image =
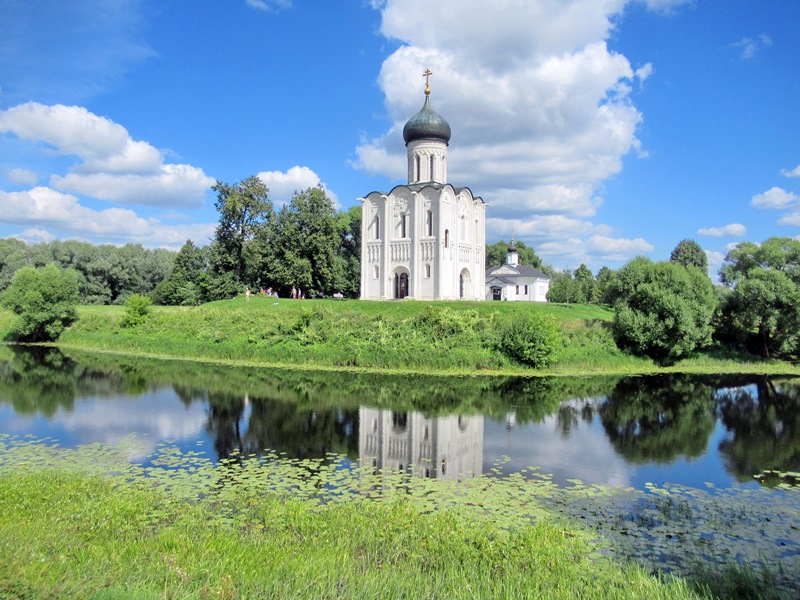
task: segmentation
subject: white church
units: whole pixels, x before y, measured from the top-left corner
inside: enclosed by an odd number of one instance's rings
[[[425,101],[422,109],[404,125],[403,135],[407,150],[408,184],[397,186],[388,193],[374,192],[362,199],[362,235],[361,300],[384,300],[410,298],[422,300],[484,299],[486,295],[484,258],[485,246],[485,202],[479,197],[474,197],[469,187],[458,188],[447,182],[447,150],[451,134],[450,124],[431,108],[428,78],[432,73],[426,69]]]

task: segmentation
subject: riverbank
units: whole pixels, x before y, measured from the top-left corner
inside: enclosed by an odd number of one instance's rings
[[[91,462],[43,466],[65,456],[63,451],[42,454],[42,446],[0,451],[0,596],[31,599],[60,597],[101,598],[381,598],[385,597],[490,598],[699,598],[694,589],[708,589],[676,577],[654,577],[633,564],[616,564],[602,555],[586,533],[547,517],[533,523],[516,518],[512,526],[498,494],[504,484],[497,483],[491,496],[473,487],[466,491],[435,481],[427,482],[427,492],[458,503],[460,508],[430,510],[416,493],[392,493],[396,481],[376,487],[365,482],[362,494],[348,495],[344,502],[314,502],[313,472],[276,484],[276,478],[255,481],[233,463],[204,483],[205,470],[194,473],[167,471],[145,476],[121,465],[117,475],[92,474],[109,467],[112,451],[98,447],[84,450]],[[469,501],[480,498],[499,503],[496,517]],[[35,454],[40,461],[26,463]]]
[[[239,298],[193,307],[154,307],[144,322],[134,327],[123,327],[124,308],[119,306],[79,306],[79,320],[63,333],[57,345],[71,348],[157,358],[175,358],[233,364],[354,371],[462,375],[550,375],[641,374],[661,372],[712,373],[752,373],[800,375],[800,367],[779,361],[763,361],[753,356],[726,356],[719,353],[702,353],[668,368],[661,367],[649,359],[622,353],[615,345],[608,328],[614,314],[608,308],[592,305],[481,302],[370,302],[326,300],[297,301],[256,296],[249,301]],[[523,319],[532,315],[544,315],[555,319],[564,333],[552,363],[546,367],[535,369],[516,361],[503,346],[502,332],[510,320]],[[0,311],[0,337],[8,334],[13,316],[9,311]]]

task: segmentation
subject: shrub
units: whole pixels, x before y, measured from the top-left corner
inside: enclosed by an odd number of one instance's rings
[[[638,257],[626,264],[615,276],[610,292],[615,307],[614,336],[619,346],[635,354],[647,356],[664,365],[671,364],[710,344],[712,331],[711,320],[717,307],[717,297],[711,281],[705,272],[693,266],[686,267],[672,262],[654,263],[645,257]]]
[[[152,302],[149,297],[138,294],[132,294],[127,300],[125,304],[125,314],[122,320],[121,325],[126,328],[136,327],[145,321],[149,313]]]
[[[500,338],[501,350],[513,359],[536,368],[542,368],[556,361],[559,350],[563,347],[564,337],[558,322],[551,316],[534,313],[529,315],[516,314],[510,317],[501,327],[501,334]]]
[[[26,267],[18,270],[3,297],[3,304],[19,317],[11,332],[11,337],[17,341],[30,342],[46,342],[56,340],[67,326],[77,319],[76,306],[79,296],[78,273],[72,269],[63,270],[53,263],[42,268]]]

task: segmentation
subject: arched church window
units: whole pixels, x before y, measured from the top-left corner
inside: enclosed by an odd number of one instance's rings
[[[447,228],[445,231],[444,242],[444,246],[445,248],[449,248],[449,231]]]
[[[462,214],[461,219],[461,235],[462,241],[466,241],[467,239],[467,223],[466,216]]]
[[[431,266],[430,264],[426,264],[425,267],[425,274],[426,278],[430,278],[431,276]]]
[[[399,230],[400,228],[399,237],[402,238],[407,238],[407,215],[404,213],[400,214],[399,221]]]
[[[378,279],[379,277],[379,267],[380,266],[376,265],[374,267],[373,277],[374,279]]]
[[[379,238],[380,240],[380,216],[376,216],[375,219],[375,226],[374,239],[378,240]]]
[[[419,182],[420,178],[420,156],[416,154],[415,159],[415,165],[414,180],[415,182]]]
[[[434,156],[430,154],[429,161],[429,166],[430,172],[429,181],[433,181],[435,180],[434,175]]]
[[[426,235],[428,236],[432,236],[432,212],[433,211],[429,210],[426,213]]]

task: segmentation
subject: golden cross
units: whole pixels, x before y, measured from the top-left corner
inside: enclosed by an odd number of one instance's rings
[[[426,70],[423,74],[423,75],[426,79],[426,83],[425,92],[426,94],[430,94],[429,82],[429,78],[433,73],[429,70],[431,69],[426,69]]]

